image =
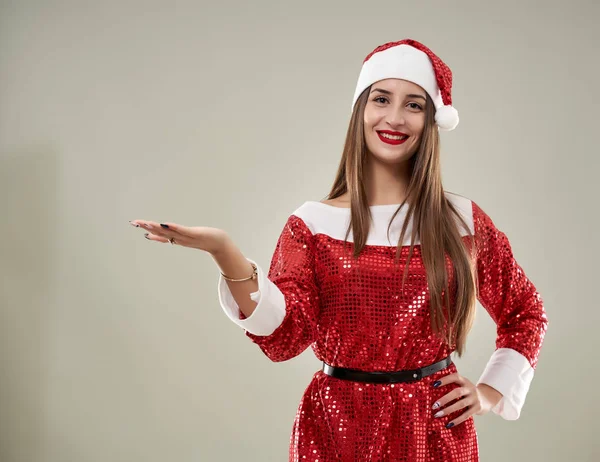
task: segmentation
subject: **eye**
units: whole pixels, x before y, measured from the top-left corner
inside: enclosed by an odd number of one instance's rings
[[[382,96],[377,96],[379,97],[376,97],[372,100],[378,102],[378,100],[384,99],[383,100],[387,101],[387,98],[386,98]]]
[[[378,96],[372,99],[374,100],[371,101],[380,102],[389,102],[389,101],[386,97],[382,96]],[[414,103],[409,103],[409,105],[414,105],[413,109],[418,109],[423,110],[422,106],[417,103],[416,103],[412,102]]]

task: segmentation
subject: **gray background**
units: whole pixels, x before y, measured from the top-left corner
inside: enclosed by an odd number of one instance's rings
[[[26,1],[0,3],[0,194],[2,206],[0,345],[0,461],[80,462],[286,460],[293,419],[303,391],[320,365],[310,349],[288,363],[271,363],[221,311],[216,293],[218,268],[207,253],[148,241],[127,220],[143,219],[220,227],[228,231],[245,255],[267,267],[285,219],[305,200],[321,200],[328,191],[341,155],[354,89],[363,58],[378,44],[411,37],[431,47],[454,71],[453,100],[462,120],[455,131],[441,133],[444,188],[478,201],[510,239],[517,260],[541,292],[551,323],[521,419],[507,422],[494,414],[476,417],[482,461],[591,461],[599,458],[597,376],[598,316],[598,75],[598,2],[581,0],[568,2],[276,2],[90,2]],[[463,358],[457,361],[461,374],[476,381],[494,349],[495,325],[481,306]]]

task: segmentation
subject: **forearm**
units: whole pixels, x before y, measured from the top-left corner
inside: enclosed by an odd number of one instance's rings
[[[494,388],[484,383],[479,383],[477,387],[485,403],[482,410],[486,413],[488,412],[502,399],[503,395],[498,391]]]
[[[230,278],[241,279],[249,277],[253,271],[253,267],[233,241],[228,237],[225,241],[220,250],[211,254],[214,260],[221,272]],[[257,304],[250,298],[250,294],[258,290],[258,279],[250,279],[246,281],[234,282],[225,280],[241,312],[248,318],[253,312]]]

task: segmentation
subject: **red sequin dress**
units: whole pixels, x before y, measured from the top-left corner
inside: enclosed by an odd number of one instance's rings
[[[430,325],[429,300],[425,273],[418,240],[415,246],[405,287],[401,291],[402,271],[395,271],[394,258],[406,207],[394,219],[388,239],[387,226],[398,205],[371,206],[372,222],[366,246],[356,262],[350,258],[352,246],[343,247],[351,210],[309,200],[298,208],[288,219],[278,240],[267,276],[258,264],[259,290],[250,297],[259,303],[252,315],[246,318],[240,311],[221,275],[218,285],[220,303],[228,317],[244,329],[246,335],[272,362],[285,361],[298,355],[310,346],[318,359],[334,366],[370,371],[391,371],[424,367],[440,360],[452,353],[453,348],[433,335]],[[320,369],[315,372],[302,397],[293,423],[289,449],[289,461],[333,462],[370,461],[462,462],[479,460],[477,434],[472,416],[454,427],[446,428],[445,424],[462,414],[464,409],[439,418],[433,417],[432,404],[457,386],[453,383],[439,388],[431,387],[438,378],[458,371],[454,364],[414,383],[376,384],[348,381],[328,376]],[[548,323],[541,297],[513,256],[508,239],[477,204],[462,196],[447,192],[446,196],[460,212],[474,235],[477,247],[478,299],[497,325],[496,349],[477,383],[487,383],[503,394],[502,399],[492,411],[508,420],[518,419],[531,381]],[[400,262],[403,271],[410,243],[411,224],[408,225]],[[347,242],[353,242],[351,230]]]

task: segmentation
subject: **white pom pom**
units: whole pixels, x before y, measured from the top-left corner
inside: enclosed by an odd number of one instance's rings
[[[458,125],[459,119],[457,110],[453,106],[449,105],[439,107],[436,111],[435,116],[435,121],[440,129],[449,131],[454,129]]]

